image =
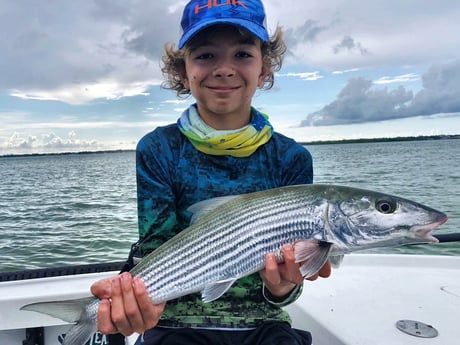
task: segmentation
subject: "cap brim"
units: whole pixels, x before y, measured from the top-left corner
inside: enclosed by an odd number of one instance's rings
[[[222,24],[226,24],[236,26],[246,30],[254,35],[258,38],[263,42],[267,42],[269,40],[269,36],[266,28],[255,23],[247,20],[234,18],[223,18],[219,19],[213,19],[212,22],[206,23],[202,23],[193,27],[183,34],[179,42],[178,48],[180,49],[184,47],[190,39],[204,29],[215,25]]]

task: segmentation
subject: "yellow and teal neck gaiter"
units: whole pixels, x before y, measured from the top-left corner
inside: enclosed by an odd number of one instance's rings
[[[273,128],[268,120],[268,116],[251,107],[251,123],[244,127],[236,130],[216,130],[208,125],[202,120],[197,111],[195,104],[185,110],[177,122],[177,124],[182,134],[185,135],[196,149],[201,152],[212,155],[229,155],[235,157],[248,157],[253,153],[261,146],[269,141],[273,132]]]

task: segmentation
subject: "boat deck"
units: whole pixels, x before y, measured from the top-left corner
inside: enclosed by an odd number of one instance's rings
[[[306,329],[312,332],[315,345],[338,344],[355,345],[421,345],[451,345],[460,344],[460,257],[446,256],[352,254],[345,257],[341,267],[333,271],[332,276],[327,279],[319,279],[313,283],[305,282],[303,295],[296,303],[285,308],[290,312],[295,327]],[[413,320],[433,326],[439,333],[437,337],[424,339],[404,333],[396,328],[396,323],[400,320]]]
[[[335,270],[330,278],[305,283],[303,293],[299,300],[286,308],[290,312],[295,327],[308,330],[313,333],[314,345],[420,345],[452,345],[460,343],[460,257],[446,256],[353,254],[345,257],[341,267]],[[63,321],[44,315],[28,311],[20,311],[21,307],[27,304],[41,301],[60,300],[87,297],[89,293],[89,287],[93,281],[116,274],[118,271],[46,278],[0,282],[0,338],[2,344],[21,345],[26,336],[26,328],[44,327],[44,345],[60,345],[59,339],[69,326]],[[438,331],[438,337],[424,339],[404,333],[396,328],[397,320],[413,320],[430,325]],[[102,345],[106,342],[99,336],[92,340],[91,345]],[[128,343],[132,343],[132,336]]]

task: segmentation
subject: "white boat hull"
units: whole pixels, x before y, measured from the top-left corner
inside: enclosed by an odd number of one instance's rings
[[[319,279],[313,283],[305,282],[303,293],[299,300],[286,308],[292,316],[294,327],[308,329],[313,335],[314,345],[370,345],[451,345],[460,344],[460,257],[416,255],[377,255],[355,254],[346,256],[340,269],[334,270],[330,279]],[[438,337],[423,339],[402,332],[396,328],[397,320],[414,320],[433,326],[439,333]]]
[[[460,257],[444,256],[355,254],[346,256],[340,269],[334,270],[331,278],[305,282],[303,294],[297,302],[287,307],[293,319],[293,327],[309,330],[313,335],[314,345],[389,345],[420,345],[457,345],[460,334]],[[62,336],[70,326],[61,320],[33,312],[19,310],[24,305],[41,301],[60,300],[87,297],[89,293],[89,287],[94,281],[117,274],[117,272],[98,273],[14,281],[0,283],[0,345],[22,345],[26,337],[26,329],[44,327],[44,345],[60,345]],[[431,325],[440,333],[437,337],[424,339],[401,332],[394,324],[401,319],[415,320]],[[105,336],[96,335],[88,345],[103,345],[107,343]],[[128,344],[134,344],[135,336],[129,338]]]

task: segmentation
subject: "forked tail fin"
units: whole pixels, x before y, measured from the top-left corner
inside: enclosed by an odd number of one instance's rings
[[[33,311],[51,316],[62,320],[71,323],[77,322],[80,318],[83,312],[88,304],[94,301],[94,297],[79,299],[60,301],[42,302],[30,304],[21,307],[21,310]]]
[[[88,298],[62,301],[44,302],[29,304],[22,307],[21,310],[33,311],[49,315],[67,322],[73,323],[78,322],[74,325],[73,325],[67,333],[64,340],[63,345],[84,345],[97,330],[97,326],[95,320],[90,317],[87,313],[86,308],[89,304],[95,301],[95,297]]]
[[[82,315],[82,316],[78,322],[69,329],[65,336],[64,341],[62,345],[83,345],[87,343],[87,342],[93,335],[97,330],[96,323],[91,320],[85,312]]]

